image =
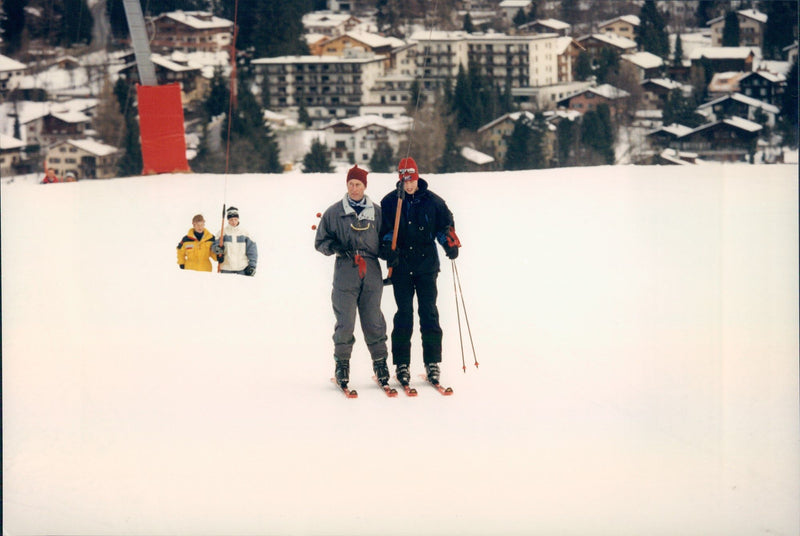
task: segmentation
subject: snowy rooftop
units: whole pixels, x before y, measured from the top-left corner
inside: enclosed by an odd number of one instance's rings
[[[634,49],[638,47],[638,44],[634,40],[623,37],[613,33],[608,32],[606,33],[597,33],[581,37],[577,39],[578,42],[582,42],[591,38],[624,50]]]
[[[160,16],[169,18],[195,29],[232,29],[233,25],[232,21],[214,16],[210,13],[201,11],[173,11]]]
[[[636,52],[622,55],[621,58],[628,61],[641,68],[645,69],[649,69],[661,67],[664,63],[662,58],[649,52]]]
[[[607,26],[616,22],[621,21],[628,23],[635,26],[639,26],[641,23],[640,18],[636,15],[629,14],[627,15],[623,15],[600,23],[597,25],[601,28]]]
[[[385,118],[378,115],[370,114],[340,119],[335,120],[320,128],[326,129],[343,124],[349,126],[355,131],[374,126],[378,126],[397,132],[404,132],[411,128],[413,120],[411,117],[405,116],[393,118]]]
[[[394,47],[394,41],[380,35],[369,32],[361,31],[350,31],[343,35],[345,35],[350,38],[361,42],[373,48],[380,47]]]
[[[70,144],[94,155],[99,156],[105,156],[116,153],[118,150],[114,147],[92,139],[71,139],[64,142],[65,143]]]
[[[5,134],[0,133],[0,150],[10,150],[19,149],[25,146],[24,142],[13,137]]]
[[[461,41],[466,39],[470,34],[463,31],[421,30],[412,33],[410,40],[419,42],[430,41]]]
[[[23,63],[17,61],[9,57],[0,54],[0,72],[26,70],[27,66]]]
[[[569,23],[559,20],[551,18],[545,19],[538,19],[533,23],[557,30],[568,30],[571,26]]]
[[[251,63],[257,65],[272,65],[295,64],[320,64],[343,63],[367,63],[386,60],[386,56],[382,55],[369,54],[363,57],[318,56],[313,55],[301,56],[286,56],[263,58],[254,59]]]
[[[483,165],[496,161],[493,157],[469,147],[462,147],[460,151],[461,156],[465,159],[475,164],[479,165]]]
[[[698,60],[704,57],[710,59],[747,59],[751,54],[755,54],[753,48],[749,47],[715,47],[700,47],[693,49],[689,56],[690,60]]]
[[[698,110],[709,108],[727,100],[733,100],[747,105],[754,108],[758,108],[770,113],[776,114],[781,111],[778,107],[768,103],[748,96],[740,93],[734,93],[732,94],[723,96],[713,100],[704,103],[698,106]]]

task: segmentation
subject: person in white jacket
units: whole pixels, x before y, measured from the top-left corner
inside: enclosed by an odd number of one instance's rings
[[[227,224],[224,228],[223,238],[224,254],[224,259],[221,265],[221,273],[233,273],[251,276],[255,274],[257,265],[258,255],[256,242],[250,236],[249,232],[242,227],[239,222],[239,213],[237,208],[232,206],[226,211]]]

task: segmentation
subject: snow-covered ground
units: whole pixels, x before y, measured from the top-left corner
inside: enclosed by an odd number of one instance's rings
[[[462,369],[451,265],[444,262],[439,284],[445,350],[444,379],[456,392],[448,398],[421,384],[418,398],[389,399],[372,383],[368,356],[360,335],[353,358],[352,385],[361,395],[348,401],[331,385],[333,316],[329,302],[333,262],[313,249],[315,215],[345,194],[345,175],[170,175],[40,186],[20,180],[2,185],[3,500],[4,534],[158,535],[372,535],[376,534],[543,535],[797,535],[800,531],[800,419],[798,405],[798,166],[709,165],[676,167],[602,167],[502,173],[425,176],[454,212],[463,249],[457,262],[480,367],[474,368],[465,331],[467,372]],[[182,271],[175,264],[175,246],[199,211],[217,234],[222,202],[236,205],[259,247],[260,261],[255,278]],[[393,175],[371,174],[367,194],[377,199],[393,188]],[[382,306],[390,324],[395,307],[388,289]],[[422,373],[418,340],[414,346],[413,373]]]

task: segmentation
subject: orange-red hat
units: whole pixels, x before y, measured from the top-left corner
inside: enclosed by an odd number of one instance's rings
[[[418,166],[412,157],[408,157],[401,160],[398,166],[398,172],[400,180],[405,181],[419,180]]]

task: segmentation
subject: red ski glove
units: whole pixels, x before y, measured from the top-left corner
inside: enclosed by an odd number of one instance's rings
[[[356,254],[354,258],[354,262],[358,267],[358,273],[360,278],[362,279],[365,277],[367,268],[366,261],[360,254]]]
[[[448,227],[446,234],[447,243],[448,247],[461,247],[460,241],[455,232],[454,227]]]

